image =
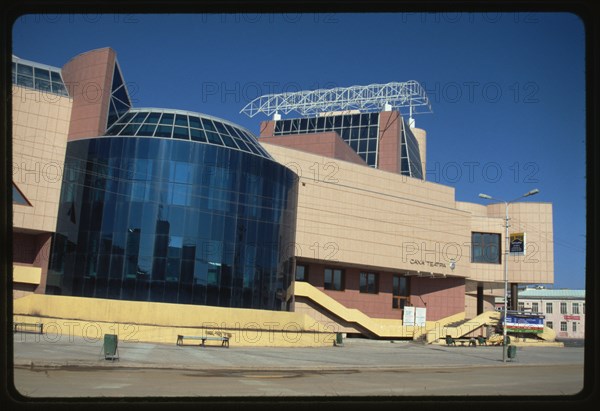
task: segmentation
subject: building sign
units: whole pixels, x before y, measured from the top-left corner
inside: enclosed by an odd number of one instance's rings
[[[518,333],[542,333],[544,326],[544,316],[511,314],[509,313],[506,317],[506,324],[507,332]]]
[[[517,256],[524,256],[525,254],[526,236],[524,232],[520,233],[514,233],[510,234],[510,255]]]
[[[404,311],[403,316],[403,326],[414,326],[415,324],[415,307],[409,306],[405,306],[403,310]]]
[[[415,325],[420,327],[424,327],[426,324],[426,308],[422,307],[416,307],[415,312]]]
[[[576,320],[576,321],[580,320],[580,316],[578,315],[564,315],[564,319],[567,320],[572,320],[570,321]]]

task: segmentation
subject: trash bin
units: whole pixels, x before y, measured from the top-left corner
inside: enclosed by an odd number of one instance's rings
[[[343,346],[343,340],[342,333],[338,333],[340,332],[336,333],[335,345],[338,346]]]
[[[111,360],[120,359],[117,353],[118,347],[118,339],[117,335],[113,334],[105,334],[104,338],[103,351],[105,360]]]
[[[516,358],[516,349],[517,347],[513,345],[509,345],[507,348],[507,355],[509,359],[513,359]]]

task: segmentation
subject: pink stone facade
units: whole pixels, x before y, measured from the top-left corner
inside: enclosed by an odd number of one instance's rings
[[[106,130],[108,111],[116,54],[111,48],[102,48],[81,54],[70,60],[62,69],[62,75],[73,101],[68,141],[76,140],[81,138],[92,137],[103,135]]]
[[[343,140],[336,132],[323,132],[321,133],[316,133],[297,135],[291,135],[260,137],[259,141],[261,142],[278,145],[303,151],[335,159],[352,162],[352,163],[366,165],[363,159],[349,146]]]
[[[393,276],[402,274],[375,270],[350,267],[329,266],[320,263],[306,262],[297,263],[308,267],[308,282],[348,308],[354,308],[373,318],[396,319],[401,320],[403,316],[403,310],[393,308]],[[427,321],[435,321],[464,311],[465,278],[430,278],[414,276],[409,276],[410,304],[416,307],[427,307]],[[344,289],[340,291],[324,289],[324,268],[344,269]],[[360,293],[360,272],[372,272],[378,274],[378,294]]]

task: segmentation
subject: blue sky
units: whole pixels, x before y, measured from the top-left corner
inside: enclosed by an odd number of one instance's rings
[[[60,67],[81,52],[110,45],[115,51],[136,107],[167,107],[201,112],[239,123],[257,134],[263,115],[250,118],[238,112],[248,101],[262,94],[309,89],[417,80],[426,88],[434,113],[416,116],[417,127],[427,130],[427,180],[455,187],[457,201],[484,202],[476,196],[482,192],[508,201],[536,187],[541,192],[530,201],[553,202],[555,254],[555,288],[585,288],[585,104],[584,25],[572,14],[498,13],[318,14],[308,12],[299,14],[179,15],[30,15],[22,17],[13,27],[13,53],[22,58]]]

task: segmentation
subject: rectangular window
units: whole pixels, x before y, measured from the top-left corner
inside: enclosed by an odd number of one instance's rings
[[[547,321],[546,324],[547,327],[553,329],[553,322],[551,321]]]
[[[562,331],[566,332],[567,330],[567,323],[563,321],[563,322],[560,323],[560,331]]]
[[[519,302],[518,305],[518,311],[524,311],[525,308],[524,303],[525,302]]]
[[[539,309],[538,304],[537,302],[533,303],[532,302],[532,306],[531,310],[533,313],[537,313]]]
[[[577,303],[572,303],[572,313],[575,314],[579,314],[579,304]]]
[[[572,324],[572,330],[573,332],[577,332],[577,324],[578,323],[574,322]]]
[[[324,271],[324,288],[328,290],[333,290],[340,291],[344,290],[344,275],[343,270],[339,269],[326,268]]]
[[[500,264],[501,262],[500,253],[501,255],[500,241],[501,237],[500,234],[488,233],[472,232],[472,242],[471,262],[478,263]]]
[[[567,306],[566,302],[561,302],[560,305],[560,313],[563,314],[567,314]]]
[[[549,303],[546,303],[546,313],[550,314],[553,313],[553,304],[551,302],[547,302]]]
[[[304,265],[301,265],[297,264],[296,267],[295,280],[298,281],[308,281],[308,267]]]
[[[393,292],[392,309],[403,309],[405,306],[410,304],[410,288],[409,277],[394,275],[393,280]]]
[[[364,293],[377,294],[378,292],[378,275],[375,273],[360,272],[360,293]]]

